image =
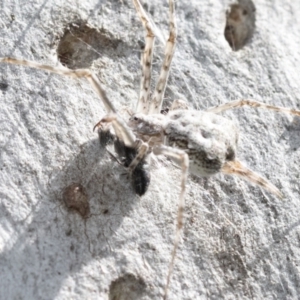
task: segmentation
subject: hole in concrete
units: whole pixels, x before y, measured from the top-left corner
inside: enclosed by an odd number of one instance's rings
[[[63,65],[71,69],[84,68],[88,68],[92,65],[93,61],[103,56],[111,56],[113,50],[114,55],[121,55],[121,53],[118,54],[118,48],[122,41],[113,37],[112,35],[103,29],[97,29],[92,27],[85,23],[73,23],[68,26],[59,42],[57,50],[57,54],[60,61]]]
[[[238,2],[231,5],[229,9],[226,13],[226,24],[224,34],[227,41],[233,50],[235,51],[239,50],[245,46],[252,36],[255,28],[255,20],[256,10],[254,5],[251,0],[238,0]]]
[[[135,300],[139,300],[143,299],[143,295],[145,295],[146,288],[146,284],[145,283],[142,279],[138,278],[131,274],[125,274],[124,276],[120,277],[114,281],[110,284],[109,293],[109,300],[129,300],[127,299]]]
[[[75,211],[80,214],[83,218],[87,218],[90,212],[89,204],[87,196],[84,188],[81,184],[77,183],[73,183],[64,189],[63,195],[63,199],[67,207],[68,208]]]
[[[0,90],[2,90],[4,92],[8,89],[9,85],[8,84],[4,82],[0,82]]]

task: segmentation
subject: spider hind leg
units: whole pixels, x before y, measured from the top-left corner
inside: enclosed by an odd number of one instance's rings
[[[225,174],[238,176],[252,183],[261,187],[266,190],[275,195],[279,198],[282,199],[283,197],[282,193],[270,182],[266,179],[258,174],[254,172],[250,169],[246,167],[240,162],[237,160],[233,160],[231,161],[227,161],[222,168],[222,172]]]

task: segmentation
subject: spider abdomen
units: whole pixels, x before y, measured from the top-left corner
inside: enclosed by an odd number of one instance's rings
[[[189,156],[190,164],[189,171],[194,174],[200,176],[209,176],[219,172],[226,161],[233,160],[235,159],[238,137],[238,130],[235,124],[230,120],[216,114],[201,111],[181,110],[177,110],[170,113],[169,118],[164,130],[167,144],[170,146],[184,150]]]

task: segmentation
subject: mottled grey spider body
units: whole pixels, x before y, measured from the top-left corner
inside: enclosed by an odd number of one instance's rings
[[[234,122],[216,114],[208,112],[192,110],[174,110],[165,115],[146,115],[138,114],[131,117],[129,124],[134,133],[140,138],[153,146],[159,143],[163,143],[171,147],[183,150],[189,157],[189,172],[198,176],[210,176],[220,172],[225,163],[235,159],[238,139],[238,129]]]
[[[173,147],[177,147],[186,151],[189,156],[190,165],[189,170],[192,173],[199,176],[209,176],[220,172],[226,162],[234,160],[236,151],[238,136],[238,132],[237,128],[233,122],[213,113],[210,113],[198,111],[176,111],[170,114],[170,121],[165,128],[168,144]]]
[[[137,13],[140,18],[146,33],[144,51],[142,55],[142,77],[136,113],[127,121],[120,116],[107,96],[98,79],[89,69],[83,69],[71,70],[62,66],[56,67],[39,64],[35,62],[7,57],[0,58],[0,62],[27,66],[75,78],[86,78],[102,100],[108,114],[98,122],[95,127],[99,130],[100,144],[104,146],[113,143],[122,164],[127,168],[131,178],[133,188],[137,194],[142,195],[146,192],[150,181],[150,175],[148,167],[148,159],[151,154],[158,155],[164,155],[174,160],[181,168],[182,174],[178,207],[176,235],[167,277],[167,283],[165,287],[164,298],[167,298],[167,294],[183,222],[184,198],[188,171],[199,176],[210,176],[220,172],[240,176],[249,181],[264,188],[277,196],[282,197],[280,191],[268,181],[244,166],[237,159],[237,153],[238,130],[233,122],[222,117],[217,114],[236,107],[246,106],[267,108],[279,112],[284,112],[300,116],[300,112],[295,110],[282,107],[278,107],[251,100],[237,100],[211,108],[203,112],[185,109],[185,104],[179,101],[173,103],[170,111],[164,109],[164,114],[160,113],[162,106],[164,94],[176,43],[176,29],[174,0],[169,0],[169,14],[170,34],[165,46],[165,53],[159,77],[152,98],[150,95],[151,69],[155,35],[154,26],[138,0],[133,0]]]

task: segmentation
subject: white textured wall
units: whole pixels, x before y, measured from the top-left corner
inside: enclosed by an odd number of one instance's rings
[[[152,165],[152,181],[148,193],[140,199],[134,195],[122,168],[99,148],[97,136],[91,129],[105,113],[103,105],[86,81],[75,80],[27,68],[0,64],[0,148],[0,299],[161,299],[173,242],[179,188],[180,172],[167,162],[158,162]],[[240,124],[239,158],[250,167],[265,176],[285,194],[285,201],[280,201],[268,193],[239,179],[220,175],[209,179],[189,178],[183,238],[179,248],[169,294],[171,299],[275,299],[296,299],[300,292],[300,220],[299,211],[300,119],[263,110],[240,108],[224,114]],[[300,1],[256,1],[256,27],[252,41],[240,51],[233,52],[224,38],[225,12],[229,4],[220,0],[195,1],[177,1],[178,37],[177,49],[166,95],[167,99],[184,98],[195,108],[201,109],[244,97],[299,109],[300,69]],[[130,0],[99,1],[93,0],[79,1],[39,0],[27,1],[3,0],[0,4],[0,56],[20,57],[54,65],[57,61],[56,46],[67,24],[74,20],[87,20],[90,26],[104,29],[118,46],[95,49],[98,59],[92,64],[110,98],[117,107],[135,107],[139,89],[141,43],[144,33]],[[77,214],[66,209],[62,201],[62,190],[73,182],[79,182],[86,188],[92,216],[84,220]],[[164,37],[167,33],[167,1],[152,0],[147,7]],[[162,44],[158,40],[155,61],[157,67],[161,60]]]

